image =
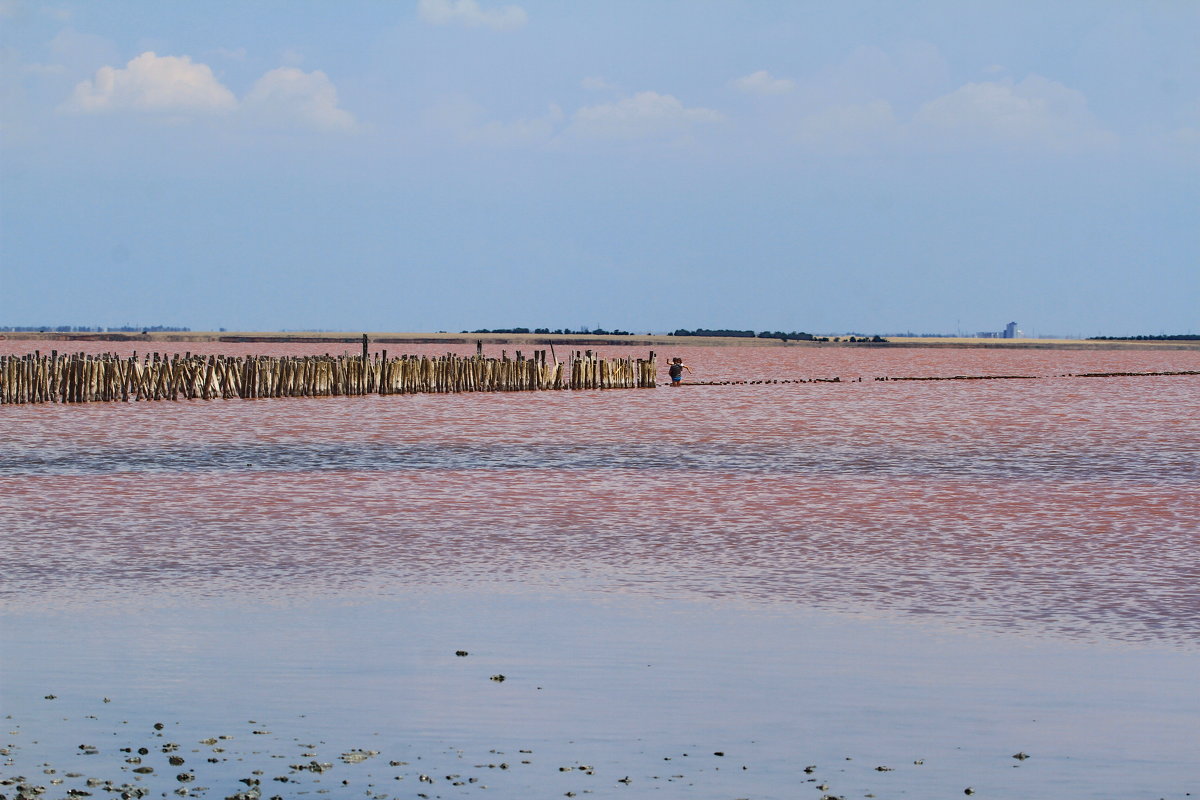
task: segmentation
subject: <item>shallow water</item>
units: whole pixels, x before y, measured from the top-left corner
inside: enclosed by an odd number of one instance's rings
[[[445,760],[460,746],[476,761],[528,741],[539,756],[529,770],[490,771],[491,793],[633,792],[652,784],[665,796],[791,796],[819,792],[801,767],[841,761],[831,794],[922,797],[984,783],[989,797],[1177,796],[1196,790],[1200,705],[1191,677],[1200,665],[1200,376],[1077,378],[1065,374],[1200,369],[1197,351],[1012,351],[1008,350],[681,349],[701,380],[839,377],[845,382],[614,391],[7,407],[0,409],[0,500],[5,709],[27,732],[96,724],[147,724],[160,715],[196,734],[270,716],[273,726],[349,750],[379,732],[393,749]],[[1038,375],[1030,381],[872,382],[873,376]],[[657,767],[691,748],[710,754],[678,780]],[[356,766],[354,797],[385,772],[387,753]],[[45,739],[2,771],[63,759]],[[604,758],[603,788],[557,766]],[[243,761],[207,766],[231,794]],[[479,790],[442,781],[436,792]],[[415,796],[415,773],[395,796]],[[638,783],[614,783],[622,768]]]
[[[901,797],[957,797],[970,785],[983,797],[1180,797],[1195,789],[1195,658],[1173,651],[974,636],[918,625],[717,601],[670,601],[480,586],[470,591],[417,588],[386,600],[357,603],[310,601],[258,606],[212,602],[127,615],[91,610],[8,619],[9,653],[40,655],[38,662],[16,658],[6,669],[6,714],[15,773],[46,781],[71,773],[123,782],[133,778],[121,747],[148,747],[142,763],[157,770],[137,783],[170,792],[181,769],[192,771],[211,797],[226,797],[260,770],[265,796],[327,791],[333,796],[480,796],[513,798],[591,793],[601,797]],[[346,765],[338,757],[356,748],[380,752],[362,764]],[[160,748],[176,742],[185,765],[169,766]],[[317,776],[290,768],[317,760],[334,768]],[[93,756],[78,751],[80,743],[99,748]]]

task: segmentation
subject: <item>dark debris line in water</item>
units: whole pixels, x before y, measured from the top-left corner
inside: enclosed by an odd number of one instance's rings
[[[6,740],[0,750],[4,771],[0,781],[0,800],[42,800],[100,795],[128,800],[153,796],[188,796],[234,800],[275,800],[312,793],[337,797],[362,796],[376,800],[414,796],[423,800],[446,796],[467,796],[474,790],[526,791],[522,786],[567,797],[609,791],[617,794],[635,787],[659,789],[671,783],[705,792],[706,773],[711,777],[724,766],[735,775],[756,769],[752,758],[722,750],[673,753],[653,757],[663,769],[636,776],[581,760],[539,760],[533,748],[493,749],[475,755],[455,746],[418,754],[365,748],[335,749],[317,737],[283,739],[258,720],[245,721],[249,727],[192,741],[176,741],[181,722],[157,722],[140,731],[125,721],[97,730],[93,740],[77,745],[65,763],[47,761],[43,752],[24,760],[22,751],[39,743],[24,744],[20,720],[7,716]],[[927,762],[923,757],[898,766],[883,765],[849,755],[832,768],[796,761],[795,772],[784,781],[797,789],[809,783],[820,793],[819,800],[845,800],[836,787],[838,783],[859,785],[871,775],[921,769]],[[865,794],[865,798],[886,797],[884,786]],[[1009,757],[1020,765],[1031,756],[1021,751]],[[106,726],[96,715],[85,718]],[[47,706],[47,717],[54,715],[53,706]]]
[[[1200,375],[1200,371],[1184,370],[1180,371],[1122,372],[1066,373],[1051,375],[978,375],[874,377],[874,382],[930,381],[934,382],[951,381],[1028,380],[1038,380],[1046,378],[1095,378],[1187,376]],[[834,383],[864,382],[862,378],[843,380],[839,375],[831,378],[732,380],[697,380],[681,382],[685,386],[776,385],[787,384]]]
[[[1108,481],[1139,480],[1176,483],[1193,481],[1200,477],[1200,468],[1184,454],[1143,450],[1133,454],[1131,444],[1104,451],[1082,449],[1073,453],[1028,445],[1023,453],[976,442],[973,450],[934,452],[918,450],[910,444],[882,442],[870,448],[850,447],[839,441],[738,442],[628,442],[592,442],[569,447],[553,443],[451,443],[303,442],[198,444],[129,448],[93,448],[66,442],[35,448],[0,445],[0,476],[106,475],[122,473],[333,472],[400,472],[420,470],[555,470],[588,471],[614,468],[671,474],[686,472],[775,476],[953,477],[978,475],[983,471],[993,478],[1088,479],[1101,475]]]

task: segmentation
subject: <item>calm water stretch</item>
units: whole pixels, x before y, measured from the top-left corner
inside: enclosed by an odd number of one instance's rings
[[[1070,373],[1200,370],[1200,351],[1034,351],[769,348],[664,349],[685,358],[699,380],[841,378],[839,383],[686,387],[615,391],[0,407],[0,545],[5,739],[0,774],[24,777],[58,797],[93,780],[217,798],[258,789],[262,796],[517,797],[592,793],[604,797],[956,797],[1183,797],[1200,791],[1200,376],[1081,378]],[[330,346],[186,345],[193,352],[326,352]],[[1023,375],[1027,380],[900,383],[876,377]],[[2,342],[10,353],[62,345]]]

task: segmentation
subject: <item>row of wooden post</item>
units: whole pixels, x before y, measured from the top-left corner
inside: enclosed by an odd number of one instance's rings
[[[347,395],[519,391],[569,389],[652,388],[656,383],[656,358],[603,358],[591,351],[573,353],[566,363],[547,359],[544,349],[527,358],[518,350],[515,358],[447,355],[434,357],[405,355],[389,359],[386,351],[369,356],[243,356],[171,354],[122,357],[112,354],[0,355],[0,404],[88,402],[232,398],[303,397]]]

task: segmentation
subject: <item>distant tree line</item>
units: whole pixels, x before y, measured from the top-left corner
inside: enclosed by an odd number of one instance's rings
[[[1200,340],[1200,334],[1177,334],[1173,335],[1148,335],[1126,336],[1101,336],[1089,337],[1089,340],[1128,341],[1193,341]]]
[[[190,328],[186,327],[164,326],[160,325],[150,326],[122,326],[118,327],[86,326],[75,326],[65,325],[55,326],[44,325],[40,326],[0,326],[0,331],[11,332],[60,332],[64,333],[77,332],[138,332],[142,333],[157,332],[190,332]]]
[[[764,331],[757,334],[757,338],[772,339],[779,339],[783,341],[793,340],[796,341],[827,341],[827,338],[820,338],[808,333],[795,331],[786,333],[777,331],[774,332]]]
[[[708,329],[700,328],[695,330],[678,329],[667,335],[680,336],[702,336],[725,337],[756,338],[756,333],[752,330],[714,329]]]
[[[794,331],[790,332],[768,331],[757,332],[752,330],[698,328],[698,329],[678,329],[666,335],[684,337],[692,336],[775,339],[783,341],[844,342],[859,343],[884,343],[888,340],[878,335],[849,335],[845,337],[819,337],[806,332]],[[541,328],[514,327],[510,328],[478,329],[472,331],[462,330],[462,334],[544,334],[622,336],[633,335],[629,331],[618,329],[607,330],[602,328],[590,329],[585,327],[576,330],[561,328],[557,329]]]
[[[462,333],[472,333],[485,334],[489,333],[508,334],[554,334],[577,335],[599,335],[603,336],[612,335],[622,336],[627,335],[633,335],[629,331],[617,329],[608,330],[601,328],[592,329],[586,328],[581,328],[577,330],[565,329],[533,328],[517,327],[515,328],[479,329],[471,331],[463,330]]]
[[[752,330],[720,329],[708,329],[700,328],[695,330],[678,329],[668,335],[679,336],[702,336],[748,338],[778,339],[784,341],[804,341],[825,342],[832,341],[829,337],[818,337],[806,332],[794,332],[768,331],[756,332]],[[848,336],[843,340],[849,342],[861,342],[882,343],[888,341],[877,335],[869,337],[865,336]],[[841,342],[843,338],[837,337],[833,341]]]

